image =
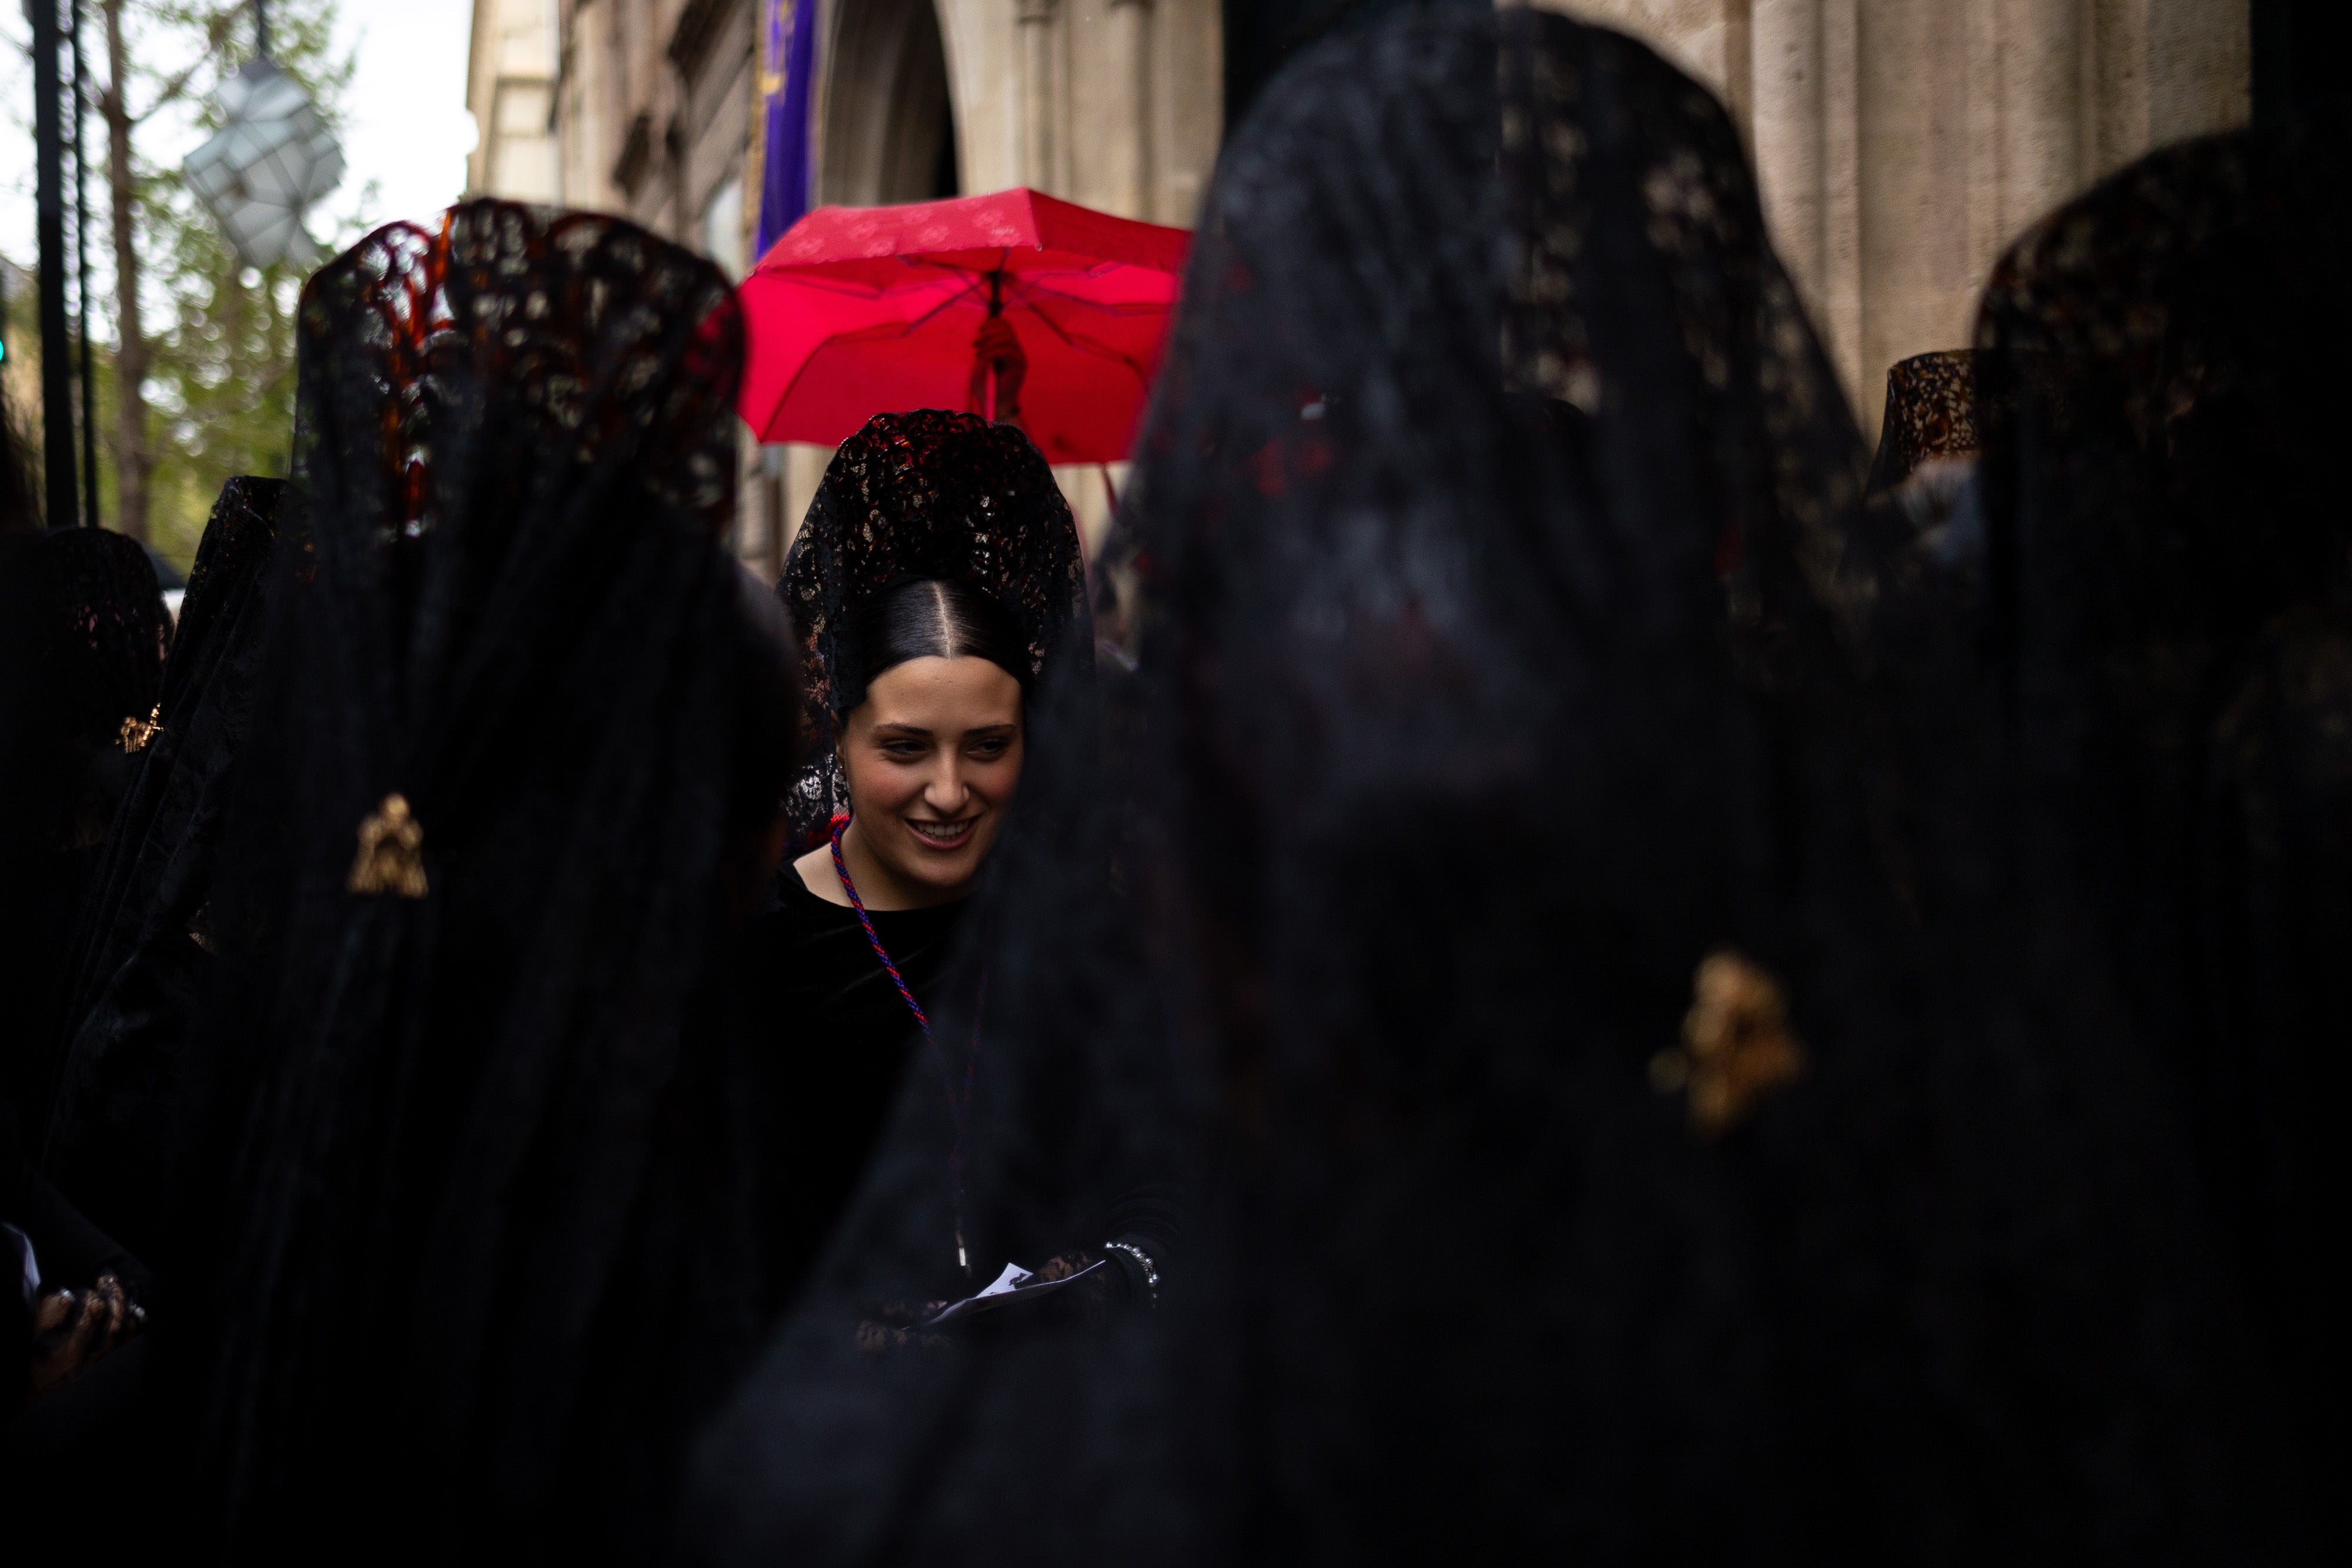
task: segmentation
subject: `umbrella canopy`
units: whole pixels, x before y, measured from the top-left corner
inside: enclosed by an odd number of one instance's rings
[[[929,406],[990,413],[982,378],[974,378],[975,341],[994,317],[990,359],[1004,353],[1001,333],[1008,327],[1027,366],[1019,394],[1019,423],[1051,462],[1107,462],[1125,457],[1155,368],[1189,242],[1188,231],[1116,217],[1019,188],[981,196],[874,208],[821,207],[800,218],[759,263],[741,288],[750,349],[738,407],[761,440],[838,444],[873,414]]]

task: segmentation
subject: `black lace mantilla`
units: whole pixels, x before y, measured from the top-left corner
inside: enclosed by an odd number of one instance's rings
[[[1992,272],[1979,322],[1979,422],[1985,429],[1988,635],[2023,776],[2051,812],[2038,870],[2074,878],[2130,1005],[2137,1043],[2176,1077],[2211,1212],[2225,1233],[2299,1435],[2288,1447],[2288,1490],[2317,1495],[2292,1469],[2327,1450],[2352,1370],[2319,1276],[2348,1168],[2340,1124],[2348,1039],[2338,968],[2352,925],[2352,538],[2337,452],[2351,311],[2339,281],[2352,231],[2340,192],[2347,126],[2325,118],[2178,143],[2116,172],[2023,235]]]
[[[545,483],[551,455],[564,453],[572,468],[630,469],[631,483],[649,489],[664,513],[690,516],[714,538],[728,523],[732,495],[731,429],[712,410],[731,403],[740,357],[742,320],[719,275],[632,224],[594,214],[554,214],[509,203],[481,200],[453,209],[437,232],[402,223],[377,231],[314,275],[305,289],[299,327],[306,356],[332,374],[312,378],[310,440],[344,443],[372,432],[379,443],[373,536],[380,544],[430,529],[439,510],[461,504],[477,526],[502,515],[518,523],[529,514],[521,486]],[[530,463],[482,461],[501,444],[531,453]],[[494,487],[515,489],[511,509],[483,505]]]
[[[219,827],[248,718],[256,668],[259,663],[283,480],[239,475],[226,481],[198,549],[163,680],[156,728],[137,759],[136,776],[113,821],[80,917],[66,974],[69,990],[58,1092],[41,1154],[45,1172],[108,1232],[142,1257],[158,1256],[170,1179],[168,1162],[180,1050],[206,973],[201,947],[189,937],[212,888]]]
[[[837,636],[845,613],[895,582],[915,576],[968,581],[992,596],[1012,615],[1028,644],[1033,676],[1090,673],[1092,653],[1083,555],[1073,515],[1043,456],[1018,429],[959,412],[921,410],[877,415],[842,444],[829,466],[790,553],[778,589],[801,642],[805,681],[803,714],[803,761],[786,805],[793,843],[810,840],[847,803],[833,753],[831,724],[847,695],[837,687]]]
[[[276,1562],[354,1517],[383,1521],[367,1557],[536,1555],[634,1562],[656,1557],[672,1457],[769,1302],[738,1193],[752,1190],[730,1110],[740,1106],[716,956],[753,837],[786,782],[770,737],[791,723],[776,648],[745,623],[743,573],[719,544],[730,514],[742,317],[717,267],[621,219],[474,201],[434,229],[383,228],[312,276],[299,315],[297,426],[263,663],[204,930],[232,985],[189,1048],[221,1109],[193,1133],[181,1207],[219,1218],[189,1297],[221,1303],[202,1378],[204,1455],[226,1509],[225,1558]],[[395,795],[411,827],[415,890],[350,885],[356,848]]]
[[[152,565],[138,542],[109,530],[68,527],[16,540],[0,540],[0,996],[14,1011],[0,1027],[0,1093],[15,1093],[35,1136],[42,1122],[54,1069],[53,1037],[61,1003],[60,969],[78,890],[137,764],[122,745],[154,711],[170,632]]]
[[[6,563],[8,614],[26,618],[11,637],[28,637],[27,655],[37,674],[27,685],[37,692],[49,732],[102,745],[115,740],[124,718],[146,719],[159,696],[163,655],[172,637],[152,566],[137,542],[120,533],[94,528],[56,528],[18,547]]]

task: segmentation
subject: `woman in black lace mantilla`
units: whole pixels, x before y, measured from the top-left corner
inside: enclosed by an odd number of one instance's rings
[[[740,315],[714,266],[622,220],[478,201],[451,210],[436,232],[394,225],[314,273],[300,301],[295,470],[282,508],[268,645],[206,923],[225,992],[195,1040],[220,1102],[197,1174],[217,1182],[203,1445],[234,1561],[327,1555],[344,1562],[646,1561],[663,1539],[684,1435],[734,1375],[775,1303],[761,1264],[742,1064],[732,1020],[732,941],[773,864],[774,816],[790,760],[789,653],[721,542],[730,517]]]
[[[987,976],[954,957],[985,914],[970,909],[1034,747],[1034,716],[1051,710],[1090,711],[1093,648],[1078,536],[1070,510],[1043,458],[1016,428],[951,412],[877,415],[838,450],[793,547],[778,591],[793,616],[805,663],[802,768],[787,807],[797,858],[781,873],[776,908],[753,924],[746,974],[751,1008],[780,1021],[777,1049],[762,1061],[773,1079],[774,1228],[796,1277],[814,1262],[864,1172],[893,1103],[903,1092],[942,1116],[928,1174],[945,1207],[927,1283],[908,1288],[915,1301],[971,1294],[1026,1244],[1042,1249],[1018,1260],[1048,1274],[1108,1260],[1087,1291],[1144,1299],[1166,1206],[1147,1191],[1067,1234],[1018,1238],[964,1230],[961,1123],[977,1086],[991,1075],[983,1009]],[[868,1326],[883,1341],[896,1340],[915,1314],[906,1302]]]

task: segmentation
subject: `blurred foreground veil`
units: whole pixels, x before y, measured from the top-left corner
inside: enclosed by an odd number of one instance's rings
[[[2343,1124],[2352,1048],[2342,977],[2352,945],[2352,528],[2340,461],[2352,306],[2341,283],[2352,246],[2343,181],[2352,142],[2341,108],[2308,120],[2182,142],[2127,166],[2027,231],[1994,269],[1978,326],[1988,535],[1981,615],[2018,774],[2043,806],[2028,854],[2053,902],[2074,898],[2129,1001],[2134,1038],[2173,1081],[2192,1121],[2194,1167],[2256,1310],[2267,1364],[2294,1401],[2299,1475],[2324,1491],[2352,1456],[2342,1416],[2352,1377],[2331,1266],[2352,1167]]]
[[[725,951],[731,914],[751,904],[789,759],[789,653],[751,582],[719,544],[732,506],[732,400],[742,337],[730,290],[713,266],[623,221],[478,201],[451,210],[437,232],[393,225],[315,273],[300,302],[295,473],[282,503],[268,653],[207,920],[229,989],[199,1041],[213,1083],[191,1169],[224,1191],[182,1250],[213,1261],[203,1433],[226,1510],[228,1561],[641,1562],[661,1536],[684,1432],[730,1380],[765,1318]]]
[[[33,1137],[47,1118],[58,1071],[55,1041],[65,1009],[65,970],[74,913],[97,878],[106,834],[138,766],[124,742],[152,712],[172,631],[152,563],[137,543],[116,532],[67,526],[16,536],[0,534],[0,1096],[12,1099]]]
[[[60,1082],[42,1147],[45,1172],[96,1222],[159,1270],[166,1270],[167,1209],[187,1030],[211,978],[204,920],[263,641],[282,480],[239,475],[226,483],[197,551],[152,719],[125,736],[140,758],[132,785],[115,818],[73,936]]]
[[[1139,665],[1115,723],[1124,770],[1084,800],[1045,717],[971,963],[988,976],[970,1176],[984,1271],[1019,1252],[988,1239],[1051,1236],[1099,1171],[1154,1163],[1185,1175],[1195,1209],[1154,1310],[1093,1325],[1039,1321],[868,1354],[855,1331],[874,1303],[945,1294],[940,1096],[918,1082],[819,1282],[698,1452],[687,1557],[716,1564],[1415,1563],[1560,1558],[1599,1563],[2137,1562],[2235,1557],[2263,1531],[2239,1505],[2262,1428],[2239,1407],[2240,1334],[2210,1277],[2140,1063],[2110,1032],[2042,1032],[1999,927],[1927,934],[1890,866],[1937,849],[1880,828],[1889,788],[1862,660],[1879,596],[1852,417],[1764,232],[1733,128],[1707,94],[1637,44],[1549,15],[1408,20],[1311,57],[1263,98],[1221,159],[1133,486]]]

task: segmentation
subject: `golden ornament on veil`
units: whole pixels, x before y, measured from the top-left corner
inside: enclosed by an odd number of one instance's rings
[[[376,811],[362,821],[358,831],[358,852],[347,879],[347,890],[356,894],[383,894],[421,900],[428,890],[421,856],[424,835],[404,796],[394,792],[384,797]]]
[[[1807,1052],[1789,1025],[1785,995],[1772,974],[1732,948],[1721,948],[1706,956],[1695,973],[1693,1000],[1683,1024],[1683,1046],[1658,1052],[1650,1064],[1650,1082],[1662,1092],[1687,1092],[1690,1125],[1701,1137],[1715,1138],[1740,1124],[1767,1094],[1797,1080],[1807,1067]]]
[[[160,701],[153,707],[147,718],[143,719],[127,716],[122,722],[118,735],[124,754],[136,754],[147,746],[160,727]]]

